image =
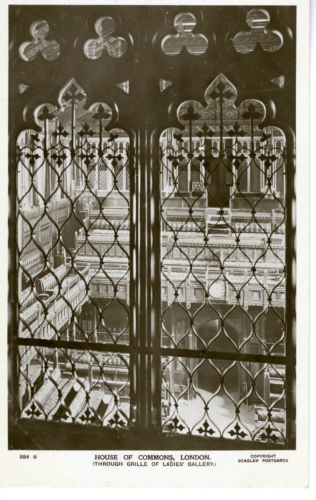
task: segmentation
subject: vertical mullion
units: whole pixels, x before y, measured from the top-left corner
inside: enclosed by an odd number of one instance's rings
[[[17,242],[18,240],[18,222],[22,227],[23,221],[18,219],[19,211],[17,181],[18,171],[17,150],[16,146],[18,137],[20,132],[19,126],[19,122],[12,117],[17,116],[17,108],[20,101],[17,87],[14,85],[9,85],[9,130],[9,145],[8,149],[9,157],[9,215],[8,219],[9,229],[8,241],[9,249],[9,254],[8,279],[9,283],[8,298],[9,313],[8,332],[8,385],[9,389],[8,394],[8,409],[9,425],[8,429],[9,439],[9,446],[14,433],[14,426],[11,424],[10,417],[16,420],[19,418],[19,350],[18,344],[19,324],[19,295],[22,285],[22,272],[19,272],[19,250]],[[9,67],[9,81],[14,81],[15,77],[15,60]],[[17,26],[10,22],[9,24],[10,34],[10,41],[16,36]],[[12,14],[12,5],[10,8],[10,17]],[[20,113],[23,109],[19,109]]]
[[[137,213],[136,217],[137,233],[137,243],[136,247],[137,261],[136,277],[137,281],[137,345],[139,349],[137,356],[138,425],[142,431],[147,427],[149,418],[148,397],[149,378],[148,373],[148,357],[143,351],[148,345],[148,254],[148,205],[147,201],[148,191],[148,155],[147,122],[146,117],[149,112],[151,103],[148,99],[148,91],[146,77],[146,57],[148,57],[146,43],[146,21],[147,7],[138,7],[139,20],[137,36],[135,47],[138,62],[134,69],[133,88],[136,101],[135,112],[135,127],[137,131],[136,146],[137,156],[136,160],[137,180],[136,196],[137,200]]]
[[[139,347],[143,348],[148,346],[148,284],[148,265],[147,252],[148,248],[147,244],[148,240],[148,236],[147,232],[148,228],[147,181],[147,170],[148,166],[147,161],[147,133],[146,126],[141,126],[138,135],[138,144],[139,156],[138,160],[139,172],[139,200],[138,223],[138,238],[139,260],[138,275],[139,281],[138,285],[139,289],[139,312],[138,319]],[[139,379],[138,383],[139,391],[139,423],[142,428],[147,427],[149,410],[148,409],[148,356],[141,351],[138,356],[139,362]]]
[[[287,170],[286,182],[285,203],[286,225],[286,245],[285,249],[286,255],[286,356],[296,360],[296,330],[295,326],[296,316],[295,298],[296,294],[296,278],[295,280],[296,261],[295,244],[296,232],[292,222],[295,215],[295,175],[295,141],[293,132],[289,132],[286,136],[287,161],[286,172]],[[296,445],[296,367],[293,361],[293,365],[288,364],[286,371],[286,421],[287,443],[288,449],[295,449]]]
[[[151,41],[148,31],[149,21],[148,16],[153,14],[148,7],[142,7],[142,14],[139,18],[137,51],[138,61],[142,64],[135,70],[135,77],[138,108],[136,117],[138,133],[137,139],[138,191],[138,207],[137,214],[138,236],[138,270],[137,274],[138,282],[138,345],[140,349],[138,356],[138,378],[139,424],[142,430],[157,432],[160,427],[160,408],[161,404],[160,389],[160,362],[159,351],[153,355],[143,353],[145,348],[160,347],[159,315],[160,307],[160,243],[159,210],[160,195],[159,172],[159,138],[154,137],[157,125],[155,108],[157,104],[157,78],[156,63],[151,50]]]
[[[9,151],[10,156],[9,159],[10,170],[9,181],[10,206],[9,219],[9,245],[11,256],[9,263],[8,277],[10,285],[8,299],[10,310],[10,320],[8,326],[8,381],[9,385],[8,404],[8,410],[10,415],[17,419],[19,415],[19,380],[18,341],[18,324],[19,292],[21,288],[22,272],[18,273],[18,248],[17,244],[18,232],[18,222],[17,215],[18,211],[17,202],[17,172],[16,149],[16,127],[14,121],[10,130]],[[10,107],[13,107],[14,98],[10,94]],[[19,223],[20,227],[23,223],[20,219]]]
[[[147,278],[146,251],[147,247],[146,220],[146,173],[145,154],[145,136],[144,129],[139,128],[137,136],[137,287],[138,291],[137,332],[138,346],[141,348],[147,346],[147,296],[146,292],[147,284]],[[141,428],[147,427],[147,389],[146,356],[144,353],[138,352],[137,361],[138,368],[137,372],[138,408],[138,423]]]
[[[150,314],[151,336],[151,346],[155,349],[151,362],[151,416],[152,420],[151,424],[154,429],[159,432],[161,428],[161,360],[159,352],[161,345],[161,330],[160,326],[161,308],[161,254],[161,247],[160,206],[161,186],[159,156],[159,133],[154,133],[152,137],[151,148],[149,190],[150,224],[150,242],[149,246],[150,252]]]
[[[137,261],[136,251],[137,235],[137,226],[136,222],[137,208],[137,184],[136,180],[137,169],[135,143],[135,135],[130,136],[130,161],[129,159],[130,193],[130,293],[130,330],[129,341],[131,350],[130,351],[130,407],[131,423],[133,426],[137,418],[137,357],[135,351],[137,332]]]

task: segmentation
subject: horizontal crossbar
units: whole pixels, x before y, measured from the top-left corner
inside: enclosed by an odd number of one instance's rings
[[[248,362],[286,365],[293,366],[296,364],[296,358],[292,356],[252,354],[237,352],[226,352],[207,350],[197,350],[161,347],[157,348],[149,347],[143,347],[132,345],[128,345],[103,343],[56,340],[22,338],[17,340],[17,344],[21,346],[28,346],[52,348],[69,349],[84,351],[111,352],[131,354],[138,354],[154,356],[166,356],[201,359],[222,360]]]

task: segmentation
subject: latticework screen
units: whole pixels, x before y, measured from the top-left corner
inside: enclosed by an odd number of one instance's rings
[[[282,449],[295,447],[295,216],[295,8],[274,6],[252,10],[235,6],[192,6],[184,10],[177,6],[12,6],[10,36],[10,262],[9,385],[10,447],[117,449]],[[251,31],[241,36],[246,24]]]

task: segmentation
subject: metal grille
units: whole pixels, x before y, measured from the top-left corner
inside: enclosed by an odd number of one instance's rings
[[[50,421],[56,421],[86,425],[103,426],[114,428],[127,426],[129,419],[130,408],[129,399],[129,361],[128,356],[114,353],[100,353],[93,351],[83,351],[71,349],[60,349],[33,347],[20,347],[20,393],[21,417]]]
[[[237,90],[221,73],[205,91],[206,108],[194,101],[185,102],[178,108],[178,117],[184,130],[170,129],[162,134],[161,140],[164,145],[161,170],[168,173],[173,182],[172,190],[161,196],[162,231],[162,344],[174,351],[174,355],[162,360],[162,393],[163,401],[162,424],[164,432],[196,434],[216,438],[267,441],[283,444],[285,435],[285,315],[285,209],[282,198],[275,188],[278,169],[285,173],[285,151],[277,147],[277,141],[284,140],[283,132],[275,127],[258,128],[266,115],[262,102],[251,99],[242,102],[238,109],[235,105]],[[201,162],[202,171],[193,179],[190,193],[184,193],[183,166],[192,173]],[[173,135],[172,154],[165,138]],[[265,356],[278,358],[276,363],[263,361]],[[178,349],[185,349],[186,359],[177,356]],[[252,354],[261,355],[261,363],[251,360]],[[198,138],[201,142],[200,149],[193,148]],[[246,363],[242,362],[243,355],[251,356]],[[259,185],[261,175],[264,181],[262,191]],[[196,359],[196,353],[208,359]]]
[[[163,406],[163,430],[170,433],[189,434],[212,438],[236,439],[249,441],[270,442],[284,445],[285,433],[285,370],[282,365],[261,364],[222,360],[198,360],[194,359],[169,357],[162,360]],[[240,390],[240,381],[242,381],[242,390]]]
[[[123,149],[123,142],[128,145],[130,137],[121,129],[110,130],[112,111],[105,103],[93,104],[87,111],[85,91],[73,80],[65,87],[60,96],[62,107],[57,109],[50,105],[41,105],[36,117],[42,128],[41,132],[27,131],[21,133],[17,143],[18,165],[18,182],[19,288],[19,337],[25,341],[31,339],[41,341],[60,340],[78,344],[78,348],[52,348],[36,346],[20,347],[20,389],[19,400],[21,417],[106,426],[127,426],[129,419],[129,356],[115,352],[115,345],[129,345],[129,274],[130,264],[129,241],[129,193],[123,195],[123,170],[130,159],[128,146]],[[80,350],[80,342],[113,345],[111,352]],[[111,190],[108,182],[108,172],[115,172]]]
[[[108,6],[106,19],[102,7],[88,6],[52,6],[49,10],[49,34],[45,43],[58,48],[50,58],[36,41],[30,42],[47,7],[12,6],[10,17],[10,197],[10,293],[9,356],[10,361],[9,446],[13,449],[36,447],[103,449],[229,449],[295,446],[295,284],[294,218],[295,128],[295,37],[295,7],[269,6],[272,30],[282,29],[284,45],[273,54],[247,43],[247,52],[237,50],[236,41],[245,27],[245,13],[240,7],[191,6],[192,13],[181,13],[178,6]],[[256,96],[270,105],[268,113]],[[272,118],[272,101],[278,110]],[[70,423],[79,424],[69,433]],[[116,428],[97,430],[93,426]]]

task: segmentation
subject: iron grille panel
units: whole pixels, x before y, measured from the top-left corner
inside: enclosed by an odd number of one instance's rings
[[[92,351],[82,351],[70,349],[63,349],[19,346],[20,358],[20,406],[22,418],[35,419],[48,421],[116,428],[128,426],[130,413],[129,380],[129,356],[116,353],[100,353]]]
[[[195,435],[216,439],[220,438],[262,442],[270,442],[280,445],[284,444],[286,431],[285,392],[285,367],[280,365],[222,360],[203,360],[188,358],[169,357],[162,360],[162,425],[165,432],[171,433]],[[239,379],[242,379],[242,392],[239,386]]]
[[[122,130],[108,127],[113,113],[108,105],[99,103],[86,108],[86,95],[76,82],[72,80],[61,93],[62,108],[56,109],[49,105],[42,106],[36,115],[42,126],[42,132],[26,131],[21,133],[17,143],[19,200],[18,215],[20,292],[19,297],[19,335],[21,339],[38,339],[52,341],[86,342],[129,345],[130,303],[129,291],[130,273],[129,228],[130,210],[129,193],[123,184],[123,172],[131,160],[129,153],[129,136]],[[20,409],[22,418],[33,417],[47,420],[59,418],[66,422],[84,423],[86,419],[97,425],[120,425],[123,413],[127,424],[129,412],[120,409],[119,396],[124,391],[125,407],[129,405],[128,390],[129,364],[123,355],[111,353],[107,355],[68,349],[41,348],[35,345],[27,348],[20,348]],[[97,413],[97,398],[104,400],[110,398],[112,407],[101,417]],[[56,412],[43,403],[42,393],[53,392],[48,405],[54,400]],[[65,401],[73,395],[76,412]],[[113,382],[119,372],[124,373],[125,381]]]
[[[284,357],[286,352],[285,297],[285,217],[284,192],[277,191],[278,172],[285,173],[285,150],[279,147],[285,140],[283,132],[275,127],[258,128],[265,115],[265,107],[260,101],[246,100],[236,107],[237,90],[221,73],[205,91],[206,108],[196,101],[187,101],[178,107],[178,119],[185,128],[165,130],[161,137],[162,149],[161,172],[163,179],[171,179],[172,185],[163,185],[161,200],[162,228],[162,317],[162,346],[174,349],[175,355],[164,363],[162,385],[163,397],[168,399],[170,408],[162,411],[163,431],[199,432],[207,436],[229,438],[227,427],[212,429],[208,421],[197,431],[193,424],[196,413],[194,403],[199,396],[202,406],[207,406],[200,392],[203,377],[197,375],[205,366],[212,368],[219,377],[219,384],[213,387],[213,375],[205,376],[204,398],[210,401],[223,390],[225,397],[220,405],[231,414],[230,403],[235,409],[237,421],[230,417],[236,428],[230,431],[232,437],[254,439],[262,439],[264,426],[255,433],[255,416],[266,414],[269,430],[265,438],[284,443],[285,421],[284,401],[282,408],[282,430],[273,435],[270,403],[273,393],[269,381],[270,365],[248,363],[248,367],[239,361],[239,355],[246,353]],[[223,369],[217,368],[211,360],[201,362],[186,357],[186,363],[176,356],[179,349],[184,349],[188,356],[194,349],[202,353],[232,353],[232,361],[223,361]],[[247,433],[242,431],[249,409],[238,413],[246,405],[251,408],[252,428]],[[240,406],[226,391],[231,376],[235,384],[235,398],[241,401]],[[185,394],[188,399],[188,411],[180,418],[178,407]],[[285,395],[284,376],[280,377],[272,387],[282,385],[282,399]],[[191,172],[191,189],[187,192],[187,173]],[[218,410],[205,408],[209,419]],[[267,399],[258,395],[259,384]],[[282,363],[278,368],[284,374]],[[196,148],[197,138],[201,145]]]

